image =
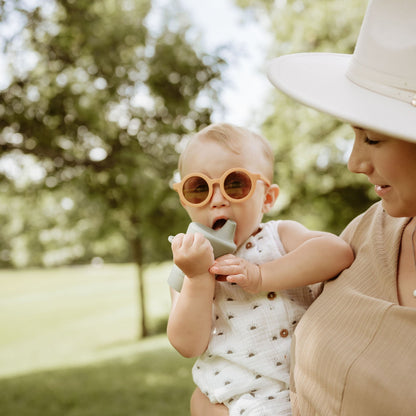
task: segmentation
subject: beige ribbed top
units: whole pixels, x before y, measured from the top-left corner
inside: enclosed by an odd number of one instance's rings
[[[322,294],[311,306],[298,325],[292,345],[292,399],[294,415],[351,416],[416,416],[416,308],[400,306],[398,302],[396,281],[399,250],[403,230],[409,220],[405,218],[392,218],[383,211],[381,204],[377,203],[351,223],[342,235],[353,247],[356,257],[354,263],[335,280],[327,283]]]

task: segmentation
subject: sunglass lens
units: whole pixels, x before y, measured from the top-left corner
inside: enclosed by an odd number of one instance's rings
[[[209,187],[207,182],[201,177],[193,176],[187,179],[183,185],[183,195],[187,201],[193,204],[198,204],[206,200],[209,192]]]
[[[230,198],[235,199],[241,199],[247,196],[250,191],[252,186],[250,177],[244,172],[237,171],[229,174],[225,179],[224,183],[224,187],[225,191]]]

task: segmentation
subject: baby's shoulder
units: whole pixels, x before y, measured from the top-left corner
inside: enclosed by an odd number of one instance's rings
[[[286,252],[290,252],[301,244],[308,237],[306,237],[309,230],[299,222],[292,220],[281,220],[276,224],[277,228],[277,232]]]
[[[281,237],[288,234],[304,232],[304,231],[308,229],[300,223],[296,221],[292,220],[278,220],[280,221],[276,221],[276,223],[277,229]]]

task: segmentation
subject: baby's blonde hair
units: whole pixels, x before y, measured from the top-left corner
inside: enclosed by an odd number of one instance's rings
[[[264,137],[245,128],[226,123],[215,123],[204,128],[193,136],[192,136],[184,150],[181,154],[179,160],[178,167],[181,174],[183,173],[183,162],[187,155],[188,151],[192,144],[198,141],[209,140],[213,140],[221,145],[225,146],[233,152],[237,154],[240,154],[242,150],[242,144],[249,141],[256,141],[258,144],[267,165],[262,166],[262,171],[269,180],[273,183],[274,157],[274,153],[269,143]]]

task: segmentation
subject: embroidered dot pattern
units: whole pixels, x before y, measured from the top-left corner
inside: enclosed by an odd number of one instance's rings
[[[282,408],[282,400],[286,409],[290,409],[288,402],[289,366],[289,358],[291,337],[295,328],[306,308],[313,299],[308,287],[282,292],[273,291],[255,295],[245,292],[238,286],[223,282],[216,282],[215,308],[213,335],[207,350],[196,362],[193,369],[193,376],[196,383],[211,400],[223,402],[235,410],[233,414],[253,414],[249,409],[260,404],[272,410],[266,414],[278,414],[276,410]],[[284,254],[283,247],[277,234],[277,223],[273,221],[264,225],[262,230],[252,237],[235,254],[257,264],[272,260]]]

